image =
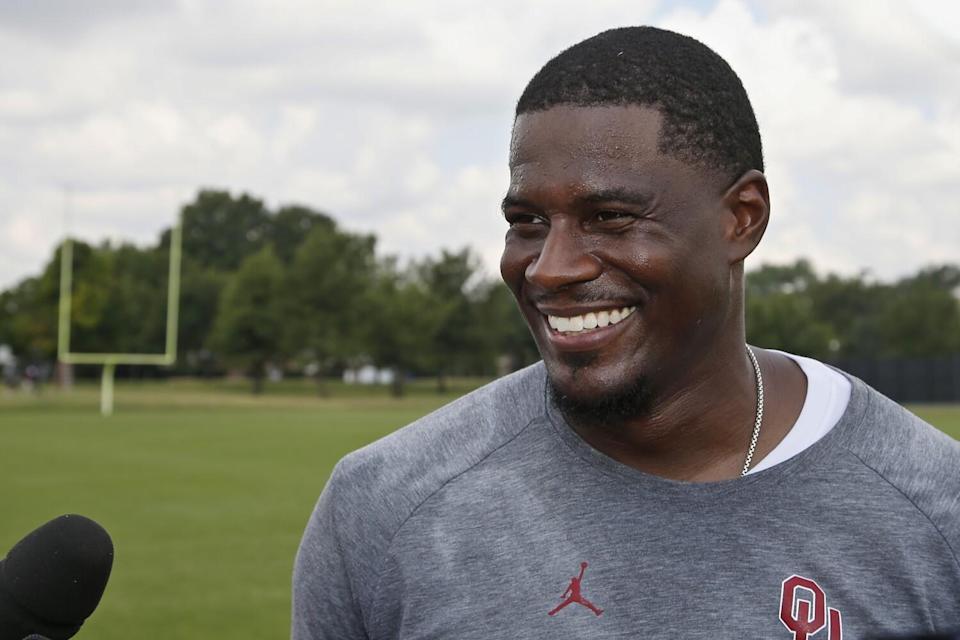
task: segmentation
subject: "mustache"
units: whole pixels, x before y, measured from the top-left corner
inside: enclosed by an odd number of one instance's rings
[[[624,295],[624,292],[608,288],[591,287],[590,289],[572,289],[568,291],[559,291],[547,293],[535,293],[528,295],[528,299],[536,305],[547,304],[562,304],[566,305],[617,302],[627,302],[631,304],[644,301],[646,297],[638,297],[634,291],[629,295]]]

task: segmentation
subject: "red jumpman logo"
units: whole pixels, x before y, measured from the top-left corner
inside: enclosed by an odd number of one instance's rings
[[[588,566],[588,562],[580,562],[580,573],[578,577],[572,577],[569,585],[560,599],[565,599],[557,607],[547,614],[553,616],[564,608],[573,603],[578,603],[590,609],[596,616],[600,616],[604,611],[598,608],[592,603],[581,595],[581,584],[585,570]]]

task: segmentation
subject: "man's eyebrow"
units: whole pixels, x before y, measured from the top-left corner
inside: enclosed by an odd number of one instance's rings
[[[652,192],[631,190],[624,188],[611,188],[592,191],[577,198],[577,201],[582,204],[593,204],[607,202],[617,202],[645,207],[651,204],[654,199],[654,195]]]
[[[650,205],[656,197],[652,192],[634,190],[623,188],[611,188],[592,191],[576,198],[577,204],[593,204],[607,202],[617,202],[645,207]],[[505,210],[510,207],[536,208],[535,204],[530,201],[520,197],[509,194],[502,199],[501,209]]]
[[[531,208],[535,206],[530,201],[509,194],[503,198],[501,205],[501,210],[505,211],[508,207],[518,207]]]

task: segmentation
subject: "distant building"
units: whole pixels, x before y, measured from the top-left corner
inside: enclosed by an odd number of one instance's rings
[[[394,373],[392,369],[383,368],[379,368],[373,365],[365,365],[360,367],[351,369],[345,369],[342,378],[344,383],[349,384],[354,384],[371,385],[375,384],[386,385],[392,384],[394,380]]]
[[[4,344],[0,344],[0,378],[5,385],[12,386],[16,385],[17,375],[17,360],[9,346]]]

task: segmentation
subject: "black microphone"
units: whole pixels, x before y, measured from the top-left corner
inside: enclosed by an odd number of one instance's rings
[[[62,515],[33,530],[12,547],[4,559],[0,560],[0,640],[66,640],[74,635],[99,604],[111,571],[114,552],[112,541],[104,528],[91,519],[78,515]]]

